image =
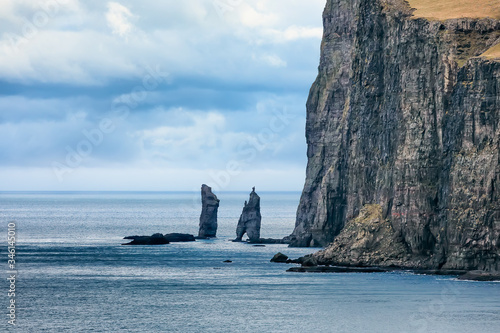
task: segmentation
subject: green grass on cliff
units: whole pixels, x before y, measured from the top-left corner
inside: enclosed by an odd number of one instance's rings
[[[481,55],[481,57],[487,58],[490,59],[500,59],[500,44],[498,44],[494,46]]]
[[[413,16],[423,18],[439,20],[444,20],[456,18],[483,18],[488,17],[498,19],[500,19],[500,0],[407,0],[411,7],[416,9]]]

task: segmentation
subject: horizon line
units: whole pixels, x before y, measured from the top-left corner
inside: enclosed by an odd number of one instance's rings
[[[153,190],[0,190],[0,194],[9,193],[189,193],[198,192],[198,190],[167,190],[163,191]],[[268,193],[293,193],[302,192],[302,190],[258,190],[255,192]],[[251,190],[218,190],[215,192],[224,193],[244,193],[251,192]]]

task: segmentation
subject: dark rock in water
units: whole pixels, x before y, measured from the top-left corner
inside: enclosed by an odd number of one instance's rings
[[[300,272],[323,273],[377,273],[393,271],[393,270],[388,268],[372,267],[356,267],[334,266],[313,266],[311,267],[293,267],[287,270],[287,272]]]
[[[276,254],[275,254],[271,260],[269,261],[273,262],[282,263],[286,263],[289,258],[289,257],[285,255],[280,252]]]
[[[230,260],[226,260],[222,262],[226,263],[232,263],[232,261]]]
[[[172,242],[188,242],[195,241],[194,235],[187,234],[173,233],[164,235],[160,233],[156,233],[151,236],[130,236],[123,238],[125,239],[132,240],[132,242],[123,244],[121,245],[157,245],[168,244]]]
[[[311,267],[318,266],[318,262],[315,257],[309,256],[308,257],[304,257],[304,258],[301,263],[303,267]]]
[[[150,236],[130,236],[123,238],[126,239],[133,240],[129,243],[121,244],[124,245],[158,245],[169,244],[169,243],[168,239],[164,237],[161,233],[157,233]]]
[[[217,229],[217,216],[219,204],[220,201],[214,193],[213,195],[211,188],[203,183],[201,190],[202,202],[202,211],[200,217],[199,229],[199,233],[197,238],[202,239],[211,238],[216,237]]]
[[[164,237],[170,242],[191,242],[196,240],[194,236],[194,235],[189,234],[175,233],[171,233],[169,234],[165,234]]]
[[[249,240],[249,243],[254,244],[290,244],[284,239],[280,239],[264,238],[260,238],[257,240]]]
[[[257,242],[260,238],[261,219],[260,208],[260,197],[256,194],[254,186],[251,193],[249,201],[245,203],[243,210],[238,223],[236,232],[237,236],[236,241],[242,241],[242,236],[246,233],[248,237],[250,242]]]
[[[308,266],[303,264],[303,267],[293,267],[287,270],[287,272],[300,272],[323,273],[375,273],[386,272],[403,271],[402,268],[386,266],[387,267],[380,267],[374,266],[370,267],[348,266],[328,266],[318,265]],[[404,269],[404,271],[417,274],[447,276],[458,276],[458,280],[479,281],[485,282],[500,281],[500,272],[471,271],[467,272],[460,270],[433,270],[419,269],[415,270],[409,269]]]
[[[302,256],[301,258],[293,259],[288,259],[286,263],[301,264],[304,258]]]
[[[442,21],[435,19],[415,18],[408,3],[402,0],[328,0],[323,16],[324,30],[318,76],[311,89],[307,104],[306,134],[308,147],[307,175],[297,214],[295,229],[290,238],[292,246],[329,246],[317,259],[333,264],[396,265],[413,268],[500,271],[500,109],[500,60],[484,56],[485,52],[500,43],[500,20],[491,18],[459,18]],[[378,207],[375,214],[368,213],[374,206]]]
[[[483,281],[500,281],[500,272],[493,272],[475,271],[471,271],[458,277],[459,280]]]

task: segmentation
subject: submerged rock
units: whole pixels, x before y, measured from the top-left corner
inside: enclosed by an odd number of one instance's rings
[[[202,203],[202,211],[200,217],[199,229],[199,233],[197,238],[203,239],[216,237],[217,229],[217,218],[219,203],[220,201],[215,194],[212,193],[212,188],[204,184],[203,184],[201,189]]]
[[[245,203],[243,210],[238,223],[236,232],[237,236],[236,241],[242,241],[242,238],[246,232],[250,242],[257,242],[260,238],[261,219],[260,206],[260,197],[255,193],[255,188],[254,186],[250,195],[249,201]]]

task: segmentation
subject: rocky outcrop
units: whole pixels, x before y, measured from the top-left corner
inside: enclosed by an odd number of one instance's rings
[[[195,237],[190,234],[174,233],[166,234],[164,235],[160,233],[156,233],[151,236],[132,236],[124,237],[124,239],[133,240],[129,243],[123,244],[121,245],[158,245],[167,244],[175,242],[190,242],[195,241]]]
[[[280,239],[268,238],[260,238],[256,240],[249,240],[249,243],[254,244],[287,244],[291,243],[285,238]]]
[[[287,272],[298,272],[305,273],[303,272],[314,273],[379,273],[395,271],[393,269],[373,267],[356,267],[334,266],[303,266],[301,267],[293,267],[287,270]]]
[[[212,193],[212,188],[204,184],[203,184],[201,189],[202,203],[202,211],[200,216],[199,231],[198,238],[202,239],[207,238],[211,238],[216,237],[217,229],[217,218],[219,203],[220,201],[215,194]]]
[[[471,271],[458,277],[459,280],[481,281],[487,281],[485,282],[492,281],[500,281],[500,273],[498,273],[494,274],[482,271]]]
[[[280,252],[277,253],[277,254],[273,256],[273,258],[269,261],[271,262],[282,263],[286,263],[289,259],[289,257],[285,255]]]
[[[175,242],[191,242],[195,241],[195,239],[194,235],[189,234],[177,233],[168,233],[170,234],[165,234],[164,236],[168,241],[172,243]]]
[[[324,30],[318,78],[312,86],[307,104],[306,136],[308,145],[308,161],[306,182],[297,212],[296,227],[290,238],[292,246],[326,246],[335,240],[330,247],[316,255],[318,261],[388,265],[395,264],[437,269],[499,270],[500,255],[500,61],[480,57],[484,52],[500,42],[500,21],[492,19],[456,19],[440,21],[412,17],[412,10],[404,0],[328,0],[323,16]]]
[[[250,197],[248,202],[245,201],[244,207],[237,226],[236,232],[237,236],[235,241],[241,241],[246,232],[250,242],[258,242],[260,239],[261,217],[260,208],[260,198],[255,191],[255,186],[250,194]]]
[[[378,205],[367,205],[361,209],[359,216],[355,219],[348,221],[342,231],[328,248],[317,253],[312,257],[321,265],[326,265],[333,264],[340,265],[371,266],[375,265],[380,266],[407,266],[411,258],[408,254],[400,239],[400,235],[396,234],[389,220],[383,218],[382,213],[382,207]]]
[[[157,233],[150,236],[132,236],[124,237],[124,239],[132,240],[131,242],[123,244],[121,245],[160,245],[169,244],[169,242],[161,233]]]
[[[299,267],[293,267],[287,270],[287,272],[314,273],[372,273],[395,272],[402,272],[403,270],[399,267],[387,266],[381,267],[371,266],[367,267],[359,266],[341,266],[319,265],[303,265]],[[438,275],[455,276],[458,280],[479,281],[487,282],[494,281],[500,281],[500,275],[498,272],[494,273],[482,271],[449,270],[443,269],[434,270],[430,269],[404,269],[405,273],[412,272],[410,273],[421,275]],[[288,260],[287,263],[292,263],[293,261]]]

